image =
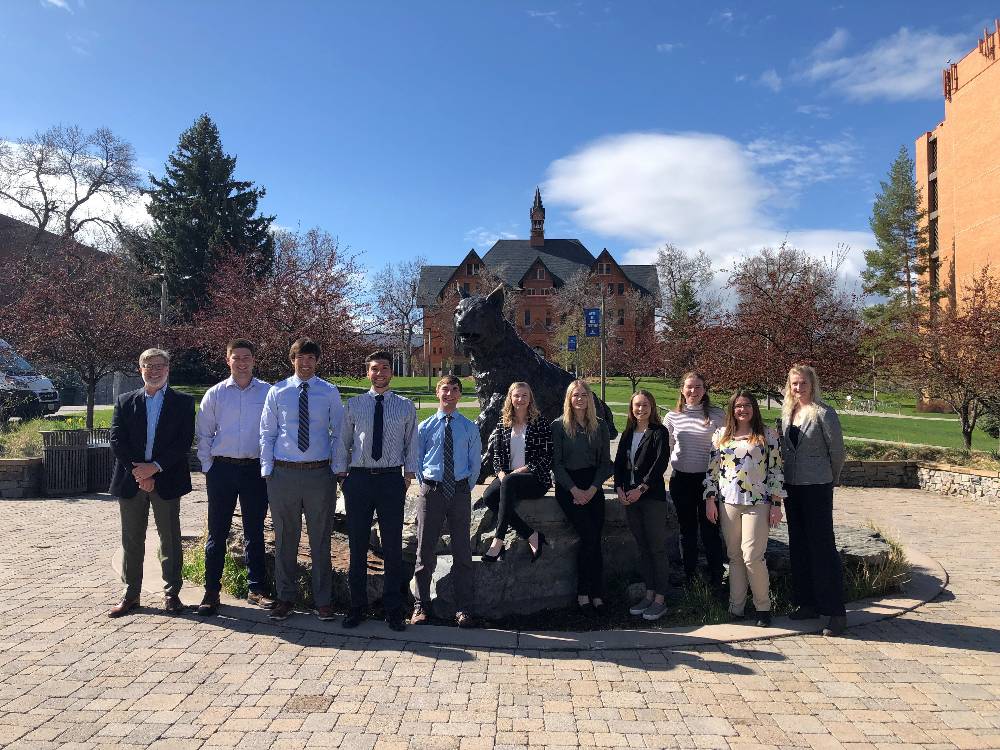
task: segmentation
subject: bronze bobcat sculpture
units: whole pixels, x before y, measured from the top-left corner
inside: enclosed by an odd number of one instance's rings
[[[562,415],[566,388],[575,379],[571,373],[545,360],[526,343],[502,314],[504,287],[500,286],[487,296],[470,296],[460,290],[462,298],[455,310],[455,330],[469,355],[481,411],[476,421],[485,447],[500,418],[502,406],[510,384],[519,381],[527,382],[531,386],[538,409],[548,422]],[[612,439],[617,435],[611,409],[595,395],[596,414],[607,423]],[[491,453],[488,448],[484,461],[484,477],[493,469],[487,463]]]

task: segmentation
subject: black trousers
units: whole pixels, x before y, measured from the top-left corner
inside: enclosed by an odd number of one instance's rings
[[[841,558],[836,544],[833,526],[833,484],[827,483],[814,485],[786,485],[787,497],[785,501],[788,529],[793,603],[799,606],[814,607],[821,615],[836,616],[845,614],[843,595],[843,571]]]
[[[689,577],[696,572],[698,560],[698,537],[700,533],[705,552],[710,578],[715,583],[721,582],[723,574],[723,562],[722,543],[718,526],[708,521],[705,512],[705,503],[703,499],[703,481],[706,474],[675,471],[670,474],[669,491],[676,510],[681,540],[682,555],[685,572]]]
[[[503,479],[495,478],[483,494],[483,502],[496,514],[497,522],[495,537],[501,540],[505,538],[508,528],[512,528],[521,538],[528,539],[534,531],[516,512],[515,507],[520,500],[525,499],[539,498],[545,495],[547,489],[532,473],[508,473]]]
[[[599,489],[592,499],[586,505],[576,505],[569,490],[557,484],[555,492],[557,501],[580,538],[580,544],[578,550],[578,582],[577,591],[579,596],[598,597],[603,598],[603,570],[602,535],[605,516],[605,499],[603,489]],[[592,485],[596,467],[568,471],[576,487],[588,490]]]
[[[367,586],[367,560],[373,516],[377,514],[383,555],[384,573],[383,605],[386,613],[397,609],[402,605],[402,533],[404,502],[406,490],[402,473],[370,474],[352,468],[343,485],[346,509],[350,557],[348,577],[352,607],[364,609],[368,607]]]
[[[249,591],[265,594],[268,590],[265,568],[264,524],[268,508],[267,486],[265,479],[260,476],[260,464],[234,464],[215,461],[206,476],[206,485],[208,500],[208,533],[205,549],[205,589],[209,592],[220,592],[226,546],[238,500],[240,505]]]

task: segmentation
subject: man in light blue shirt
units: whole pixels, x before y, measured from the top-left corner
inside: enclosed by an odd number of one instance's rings
[[[443,523],[447,520],[451,543],[453,584],[455,593],[456,621],[459,627],[470,627],[473,623],[474,590],[470,536],[471,514],[471,487],[477,480],[480,472],[482,447],[478,426],[457,412],[457,405],[462,395],[462,383],[456,376],[445,376],[438,381],[436,391],[439,401],[438,413],[421,422],[418,428],[421,488],[416,510],[418,545],[415,571],[416,603],[410,624],[418,624],[426,621],[430,615],[430,586],[436,563],[436,551]]]
[[[333,514],[335,509],[336,489],[332,467],[333,449],[339,438],[343,414],[339,389],[315,375],[321,354],[319,344],[307,338],[300,338],[291,345],[289,357],[295,371],[293,376],[274,385],[267,394],[260,422],[261,473],[266,479],[275,537],[275,578],[277,601],[270,611],[270,619],[285,620],[292,614],[297,590],[297,557],[303,514],[306,520],[312,564],[311,574],[316,616],[322,620],[333,620],[332,600],[332,572],[330,552]]]
[[[264,524],[268,506],[266,485],[260,470],[260,424],[264,403],[271,385],[253,376],[255,347],[246,339],[235,339],[228,344],[225,357],[231,373],[230,377],[208,389],[202,399],[197,421],[198,455],[206,480],[208,500],[208,531],[205,548],[205,596],[197,611],[202,616],[215,615],[218,610],[226,546],[238,498],[240,504],[245,556],[248,573],[248,603],[268,608],[274,604],[267,590],[265,563]]]

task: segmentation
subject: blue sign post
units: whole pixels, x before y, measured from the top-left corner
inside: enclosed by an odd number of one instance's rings
[[[588,337],[598,337],[601,335],[600,330],[601,312],[599,308],[584,309],[585,321],[585,335]]]
[[[567,343],[567,351],[577,351],[577,335],[569,335]]]

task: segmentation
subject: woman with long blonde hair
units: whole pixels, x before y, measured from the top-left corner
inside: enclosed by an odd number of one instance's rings
[[[704,375],[696,370],[684,374],[680,381],[680,392],[675,409],[667,414],[665,423],[670,439],[670,475],[669,492],[676,511],[681,539],[683,563],[688,584],[693,582],[697,571],[699,534],[705,550],[710,584],[716,588],[721,587],[723,575],[722,545],[717,525],[710,523],[705,515],[705,505],[703,501],[703,482],[709,463],[713,434],[724,425],[723,411],[711,404],[708,384]]]
[[[535,531],[515,512],[516,505],[523,500],[543,497],[551,486],[552,439],[549,424],[541,418],[530,386],[524,382],[513,382],[508,389],[502,409],[501,418],[491,436],[494,480],[484,493],[483,501],[496,515],[497,524],[491,548],[482,556],[483,562],[492,563],[502,559],[506,551],[505,540],[509,528],[513,528],[517,535],[528,541],[532,563],[539,558],[546,543],[544,534]]]
[[[811,366],[796,363],[789,371],[782,408],[781,438],[785,465],[786,506],[794,609],[790,619],[828,618],[823,633],[829,636],[840,635],[846,627],[846,612],[843,600],[843,570],[833,528],[833,490],[838,483],[845,455],[841,425],[836,411],[822,400],[818,376]]]
[[[564,402],[563,415],[552,422],[553,456],[553,471],[556,483],[556,500],[581,539],[578,552],[578,606],[599,614],[603,610],[603,564],[601,542],[604,521],[605,501],[602,485],[613,473],[610,457],[610,432],[606,423],[596,415],[594,396],[585,380],[575,380],[567,388]]]

